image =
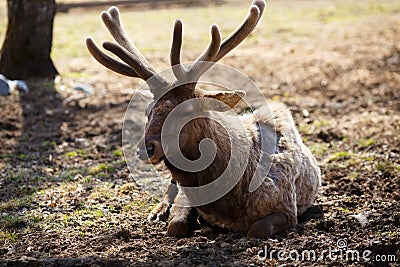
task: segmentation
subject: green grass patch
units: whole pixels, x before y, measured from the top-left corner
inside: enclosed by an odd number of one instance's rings
[[[77,175],[86,176],[88,173],[88,168],[84,167],[79,167],[81,168],[69,168],[61,173],[60,176],[61,179],[64,180],[69,181],[73,181]]]
[[[17,159],[24,161],[28,159],[28,155],[27,155],[23,153],[17,155]]]
[[[400,164],[396,164],[395,169],[398,171],[400,171]]]
[[[336,152],[329,157],[328,162],[340,161],[341,160],[346,160],[350,159],[353,155],[351,152],[347,151],[338,151],[340,152]]]
[[[339,207],[339,210],[346,213],[350,213],[351,211],[347,208]]]
[[[369,139],[361,139],[358,141],[358,145],[363,148],[364,148],[374,145],[376,143],[375,139],[371,138],[367,138]]]
[[[42,147],[54,147],[58,144],[54,141],[50,141],[46,140],[47,141],[43,141],[41,144]]]
[[[95,192],[91,193],[89,197],[92,199],[94,199],[100,201],[104,201],[110,199],[111,195],[110,188],[97,188]]]
[[[390,232],[389,235],[390,237],[394,237],[398,235],[398,232],[394,231]]]
[[[382,161],[384,162],[379,162],[375,165],[375,169],[382,172],[392,172],[396,170],[400,170],[400,166],[397,164],[393,163],[389,161]]]
[[[113,156],[118,157],[122,157],[123,156],[123,152],[119,150],[114,150],[113,152]]]
[[[7,215],[1,215],[0,218],[0,229],[10,229],[8,230],[15,229],[19,229],[24,228],[27,226],[26,222],[22,219],[21,218],[9,215],[5,214]]]
[[[83,182],[85,183],[89,183],[93,182],[94,179],[93,178],[91,175],[87,175],[89,176],[85,176]]]
[[[372,155],[363,155],[362,154],[361,159],[366,162],[370,162],[375,160],[375,157]]]
[[[311,124],[316,127],[329,126],[329,121],[323,120],[319,120],[321,121],[315,121]]]
[[[351,180],[357,179],[357,178],[359,175],[360,174],[356,171],[353,171],[348,175],[349,179],[353,179]]]
[[[14,231],[9,230],[5,229],[6,230],[0,230],[0,241],[1,243],[6,242],[12,242],[12,243],[16,242],[18,238],[18,234]]]
[[[70,159],[80,156],[84,155],[86,153],[82,150],[77,150],[75,151],[71,151],[64,154],[65,159],[66,158],[70,158]]]
[[[71,213],[67,213],[62,215],[62,216],[55,219],[50,223],[50,227],[63,228],[68,228],[70,227],[75,230],[84,232],[88,228],[95,226],[99,223],[101,223],[99,220],[105,216],[104,211],[99,209],[86,207],[84,206]]]
[[[0,159],[6,159],[13,158],[15,155],[11,153],[6,153],[4,154],[0,154]]]
[[[313,131],[312,127],[310,126],[312,125],[306,124],[302,124],[298,126],[298,128],[299,132],[303,135],[312,135]]]
[[[73,158],[78,156],[78,153],[75,151],[72,151],[65,153],[65,157],[68,158]]]
[[[11,199],[5,202],[0,203],[0,210],[11,211],[15,211],[20,209],[24,207],[29,207],[31,204],[32,197],[31,195],[23,197]]]
[[[24,180],[28,180],[30,176],[34,175],[33,174],[33,171],[31,169],[25,168],[21,168],[17,170],[17,171],[10,174],[10,180],[16,182]]]
[[[91,175],[102,173],[100,172],[107,173],[108,173],[114,170],[114,167],[108,165],[104,163],[94,166],[90,167],[89,170],[89,174],[93,174]]]
[[[326,145],[322,143],[314,143],[316,144],[312,144],[309,146],[311,151],[314,154],[312,155],[320,156],[324,155],[328,148],[327,145]]]

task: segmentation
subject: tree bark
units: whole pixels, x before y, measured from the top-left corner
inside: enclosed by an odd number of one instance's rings
[[[7,0],[8,10],[8,26],[0,57],[0,72],[8,78],[13,79],[44,78],[49,78],[53,79],[58,73],[50,57],[53,33],[53,23],[57,8],[55,0]]]

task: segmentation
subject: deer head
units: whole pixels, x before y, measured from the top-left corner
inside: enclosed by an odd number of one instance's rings
[[[106,12],[102,12],[101,18],[109,31],[117,43],[103,42],[103,48],[111,52],[124,62],[119,61],[106,54],[99,49],[91,38],[86,38],[86,45],[89,51],[98,62],[113,71],[126,76],[143,79],[148,85],[154,97],[154,101],[146,109],[147,122],[144,135],[136,153],[141,160],[154,164],[161,162],[165,156],[164,149],[161,144],[161,132],[163,124],[167,117],[173,110],[177,110],[176,120],[181,120],[188,116],[192,116],[202,111],[204,107],[198,102],[190,102],[191,99],[215,99],[233,108],[244,96],[244,91],[207,91],[196,87],[198,79],[216,62],[241,43],[255,28],[265,8],[265,0],[253,0],[248,16],[242,24],[232,34],[222,41],[218,25],[211,25],[211,42],[205,51],[192,63],[186,67],[182,65],[180,57],[182,42],[182,20],[176,20],[174,27],[172,45],[170,55],[170,61],[175,78],[175,82],[169,82],[158,74],[146,59],[128,38],[121,24],[119,11],[116,7],[112,7]],[[179,146],[184,150],[189,144],[196,127],[196,120],[191,120],[184,127],[180,133]]]

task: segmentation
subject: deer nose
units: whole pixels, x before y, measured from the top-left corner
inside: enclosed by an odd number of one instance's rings
[[[154,144],[149,144],[151,145],[146,146],[146,151],[149,158],[151,158],[155,155],[154,154],[155,149]]]
[[[145,140],[142,140],[139,144],[136,153],[138,158],[143,161],[152,161],[156,160],[157,161],[159,159],[154,159],[157,155],[157,151],[161,150],[160,146],[162,145],[157,141],[152,138],[145,138]]]

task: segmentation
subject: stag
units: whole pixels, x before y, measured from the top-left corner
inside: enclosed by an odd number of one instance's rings
[[[182,21],[177,19],[174,26],[170,60],[175,79],[172,83],[159,75],[129,39],[123,29],[117,7],[112,7],[101,15],[102,20],[117,43],[103,42],[103,48],[120,58],[123,62],[115,59],[100,50],[91,38],[87,38],[86,43],[88,50],[96,60],[109,69],[125,76],[143,79],[148,85],[155,99],[146,110],[147,122],[144,135],[137,149],[138,158],[148,163],[155,164],[163,162],[170,171],[172,179],[163,201],[150,214],[149,219],[159,218],[166,220],[170,211],[172,219],[168,222],[167,235],[179,237],[190,236],[199,225],[200,220],[209,224],[244,233],[253,237],[268,237],[280,233],[297,224],[297,216],[301,215],[313,203],[320,184],[320,171],[316,161],[309,149],[304,145],[289,110],[283,103],[271,102],[253,112],[240,115],[227,115],[225,111],[236,106],[244,97],[244,91],[231,91],[205,90],[198,87],[198,79],[217,62],[244,40],[255,28],[265,8],[265,2],[261,0],[253,0],[247,18],[230,36],[223,40],[217,25],[211,26],[211,41],[206,50],[189,66],[181,65]],[[179,152],[189,161],[195,161],[202,157],[201,142],[206,139],[213,141],[215,151],[212,162],[205,168],[197,171],[189,171],[177,166],[169,156]],[[207,197],[207,192],[198,193],[190,189],[213,184],[217,187],[224,187],[226,183],[215,183],[229,166],[233,149],[237,161],[226,175],[228,178],[240,175],[233,183],[228,182],[226,194],[205,203],[198,204],[202,197]],[[178,121],[190,116],[195,119],[188,119],[180,132],[174,132],[179,138],[179,151],[170,150],[168,141],[162,141],[162,130],[164,122],[173,111],[177,111],[174,119]],[[264,163],[269,164],[255,188],[249,190],[258,167]],[[242,129],[237,128],[236,123],[224,123],[235,117],[240,122]],[[245,163],[240,162],[246,149],[251,152],[246,155]],[[265,153],[261,147],[264,141],[270,149]],[[236,170],[240,165],[244,171]],[[268,137],[262,140],[262,133]],[[263,156],[269,160],[262,161]]]

